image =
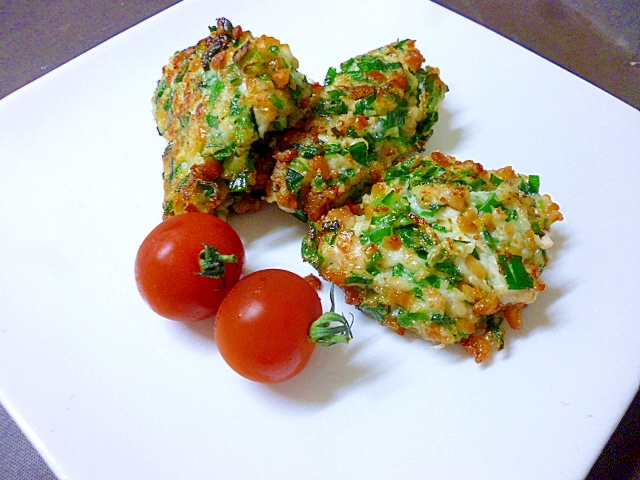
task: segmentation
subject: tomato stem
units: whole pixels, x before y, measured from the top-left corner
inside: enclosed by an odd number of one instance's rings
[[[330,311],[325,313],[312,323],[309,333],[311,340],[323,346],[330,346],[339,343],[348,343],[353,337],[351,329],[351,323],[342,315],[335,312],[334,285],[332,285],[330,292],[331,307]]]
[[[204,249],[199,253],[199,263],[201,270],[198,274],[209,278],[218,279],[222,278],[223,282],[223,288],[225,279],[224,275],[225,271],[225,263],[237,263],[238,259],[236,254],[221,254],[218,249],[203,242]]]

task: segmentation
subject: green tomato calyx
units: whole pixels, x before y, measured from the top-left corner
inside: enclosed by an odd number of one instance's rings
[[[216,248],[204,243],[204,247],[199,256],[199,263],[201,271],[196,274],[214,279],[222,279],[223,285],[219,288],[223,288],[225,279],[224,275],[227,263],[238,263],[238,256],[234,254],[223,254]]]
[[[352,321],[350,324],[343,314],[335,313],[334,286],[332,284],[330,293],[331,307],[330,311],[325,313],[312,323],[309,333],[309,336],[312,341],[323,346],[330,346],[339,343],[349,343],[353,337],[351,329]]]

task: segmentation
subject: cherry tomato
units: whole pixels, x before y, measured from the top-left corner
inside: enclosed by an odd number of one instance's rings
[[[155,312],[169,319],[185,322],[203,320],[214,316],[227,292],[238,282],[244,268],[245,254],[241,239],[232,227],[224,221],[210,214],[190,212],[168,218],[151,231],[140,246],[135,263],[135,275],[138,291]]]
[[[252,273],[239,281],[229,292],[223,301],[216,317],[214,329],[216,342],[222,356],[232,369],[250,380],[269,383],[284,381],[300,372],[307,364],[316,345],[309,337],[311,324],[322,315],[322,307],[320,299],[313,287],[303,278],[294,273],[278,269],[267,269]]]

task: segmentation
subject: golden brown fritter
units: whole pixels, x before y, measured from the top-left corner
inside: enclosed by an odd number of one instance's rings
[[[342,63],[338,72],[335,68],[329,69],[323,89],[315,89],[313,100],[313,115],[300,129],[292,131],[278,141],[274,156],[277,162],[269,185],[267,200],[276,203],[283,209],[304,220],[316,220],[331,208],[357,201],[374,183],[382,178],[386,169],[397,159],[412,151],[421,149],[432,133],[432,129],[438,117],[438,108],[448,88],[441,80],[438,69],[423,66],[424,59],[412,40],[404,40],[375,50]]]
[[[548,260],[546,251],[553,243],[547,233],[553,223],[563,219],[558,207],[548,195],[539,194],[539,177],[516,174],[511,167],[488,171],[473,161],[458,161],[439,152],[428,154],[415,154],[399,161],[385,172],[383,180],[375,184],[360,204],[333,209],[317,221],[312,223],[303,243],[303,258],[315,267],[322,277],[344,289],[347,301],[398,332],[410,331],[425,339],[444,345],[460,343],[480,362],[495,348],[503,348],[506,324],[513,328],[520,328],[522,308],[533,302],[545,286],[540,276]]]
[[[170,142],[163,156],[164,168],[164,217],[192,210],[225,215],[230,207],[237,211],[255,208],[273,167],[260,151],[266,138],[274,132],[283,131],[298,122],[308,111],[312,88],[306,77],[297,70],[298,62],[287,45],[270,36],[257,37],[224,19],[218,19],[216,28],[210,27],[210,35],[191,47],[176,53],[164,68],[153,97],[154,114],[160,133]]]

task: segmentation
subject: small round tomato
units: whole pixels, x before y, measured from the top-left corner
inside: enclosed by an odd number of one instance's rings
[[[168,218],[151,231],[140,246],[135,263],[135,276],[138,289],[144,299],[156,313],[170,319],[184,322],[203,320],[214,316],[227,292],[238,282],[244,268],[245,254],[241,239],[232,227],[224,221],[210,214],[190,212]]]
[[[239,281],[229,292],[223,301],[216,317],[214,327],[216,343],[223,358],[237,373],[251,380],[270,383],[283,381],[297,374],[307,365],[316,344],[309,337],[310,326],[322,315],[322,307],[320,299],[313,287],[303,278],[294,273],[278,269],[267,269],[252,273]]]

